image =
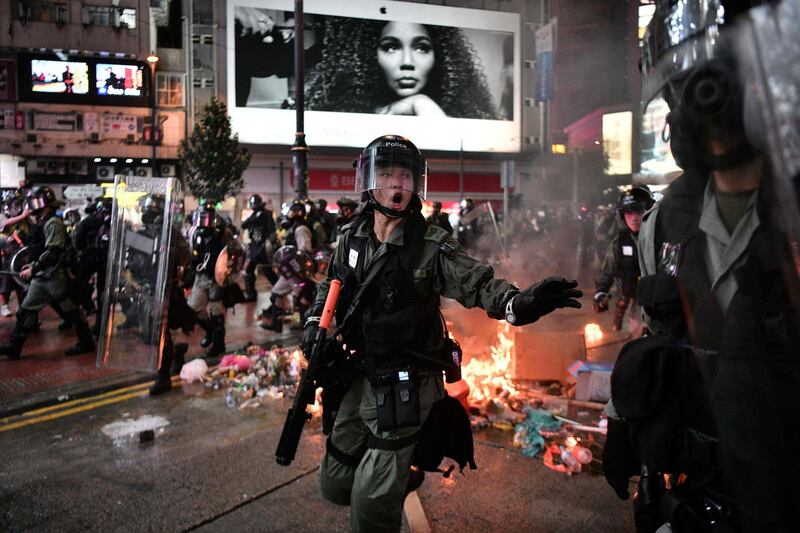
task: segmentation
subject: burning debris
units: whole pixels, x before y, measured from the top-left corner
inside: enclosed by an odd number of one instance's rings
[[[513,381],[511,372],[513,355],[514,337],[509,324],[501,321],[498,325],[496,340],[487,359],[473,357],[462,369],[463,380],[469,385],[469,405],[473,429],[492,428],[514,432],[513,444],[521,448],[524,455],[532,457],[544,452],[544,464],[552,469],[569,474],[576,474],[591,464],[591,471],[600,471],[599,461],[593,458],[601,456],[603,437],[605,430],[600,419],[601,426],[583,424],[564,418],[569,412],[569,401],[562,397],[564,390],[561,383],[540,384]],[[602,332],[597,324],[588,324],[585,331],[588,342],[597,343],[602,337]],[[588,417],[589,411],[585,409],[579,413]]]

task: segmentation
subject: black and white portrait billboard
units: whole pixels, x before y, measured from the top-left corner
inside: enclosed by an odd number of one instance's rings
[[[407,136],[423,149],[460,150],[492,152],[516,152],[520,150],[520,18],[517,14],[401,2],[365,0],[306,0],[304,4],[305,90],[305,131],[308,145],[362,147],[376,137],[389,133]],[[295,131],[293,2],[289,0],[233,0],[228,7],[228,82],[232,125],[243,143],[293,144]]]

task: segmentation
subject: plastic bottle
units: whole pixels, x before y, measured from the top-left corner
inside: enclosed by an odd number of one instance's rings
[[[559,446],[561,453],[560,457],[562,462],[569,468],[570,472],[581,472],[581,465],[578,461],[572,454],[572,453],[563,446]]]
[[[233,394],[233,390],[228,390],[226,394],[225,399],[227,407],[232,409],[237,407],[236,406],[236,400]]]

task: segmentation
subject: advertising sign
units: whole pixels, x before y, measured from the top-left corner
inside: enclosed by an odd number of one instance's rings
[[[607,162],[606,175],[626,175],[632,173],[632,130],[633,114],[629,111],[609,113],[602,115],[602,135],[604,155]]]
[[[89,93],[89,68],[88,63],[75,61],[57,61],[33,59],[31,63],[31,91],[35,93],[50,93],[84,95]]]
[[[143,72],[144,68],[142,65],[97,63],[95,67],[96,69],[96,84],[97,94],[101,96],[142,96],[144,89],[144,77]]]
[[[536,60],[535,77],[535,101],[539,102],[552,100],[554,95],[553,64],[553,46],[555,25],[555,21],[551,21],[535,31]]]
[[[308,0],[304,3],[305,87],[305,133],[309,145],[362,147],[376,137],[392,132],[409,138],[422,149],[460,150],[487,152],[516,152],[520,150],[520,18],[518,14],[393,1],[351,0],[347,2]],[[295,133],[293,65],[294,31],[292,0],[236,0],[228,3],[228,76],[228,85],[235,96],[230,107],[232,124],[242,143],[293,144]]]
[[[649,103],[642,116],[640,148],[640,175],[644,178],[666,183],[681,172],[672,155],[669,141],[664,139],[664,133],[666,125],[666,117],[669,111],[667,103],[662,98],[657,98]]]

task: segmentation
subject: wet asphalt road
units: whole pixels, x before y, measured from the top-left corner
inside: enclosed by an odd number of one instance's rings
[[[324,502],[317,491],[317,468],[325,444],[317,424],[306,429],[296,460],[290,467],[281,467],[274,462],[274,452],[289,403],[277,400],[251,410],[228,409],[222,391],[208,391],[198,384],[184,385],[157,399],[142,394],[107,405],[85,405],[87,410],[0,433],[0,531],[312,531],[348,531],[348,510]],[[545,468],[540,459],[531,459],[478,433],[476,437],[476,460],[480,469],[447,479],[430,474],[418,494],[433,531],[634,531],[629,503],[618,501],[601,476],[585,474],[569,477]],[[156,427],[152,441],[141,443],[135,426],[149,421],[149,427]]]

